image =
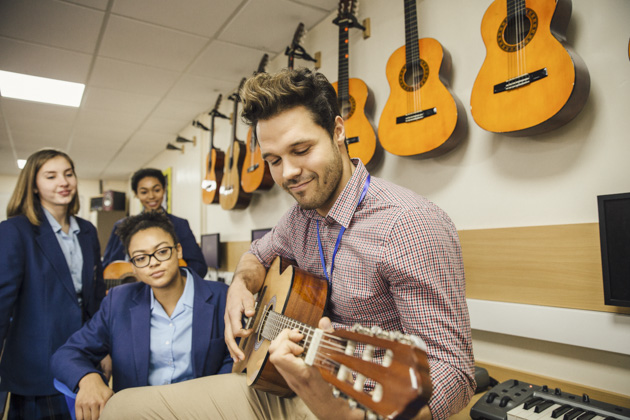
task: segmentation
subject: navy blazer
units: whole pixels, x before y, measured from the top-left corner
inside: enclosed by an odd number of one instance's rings
[[[95,367],[105,355],[111,354],[113,369],[113,388],[115,392],[128,388],[148,385],[150,354],[150,310],[151,302],[150,287],[141,281],[111,288],[95,316],[70,338],[67,343],[57,350],[51,360],[55,377],[71,389],[75,390],[81,378],[91,372],[99,372]],[[233,363],[224,340],[224,316],[227,290],[227,286],[221,282],[203,280],[191,270],[194,281],[194,292],[192,338],[192,359],[194,377],[198,377],[231,372]]]
[[[64,254],[46,217],[41,217],[41,226],[33,226],[25,216],[16,216],[0,223],[0,340],[5,340],[4,353],[0,362],[0,390],[12,392],[19,395],[50,395],[58,393],[53,386],[53,375],[50,368],[50,359],[53,353],[96,312],[105,294],[105,287],[102,276],[103,272],[100,257],[100,247],[96,230],[90,222],[76,217],[80,230],[78,240],[83,254],[82,287],[83,309],[79,304],[78,299]]]
[[[206,275],[208,268],[199,245],[198,245],[187,220],[168,213],[166,213],[174,226],[178,240],[182,247],[183,258],[186,262],[188,266],[202,278]],[[103,266],[107,267],[111,262],[119,260],[124,261],[127,253],[119,237],[115,232],[120,223],[126,219],[121,219],[115,223],[106,247],[103,259]]]

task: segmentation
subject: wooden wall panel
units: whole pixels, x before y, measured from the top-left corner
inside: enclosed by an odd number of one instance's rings
[[[549,306],[630,314],[630,309],[604,305],[599,232],[597,223],[470,230],[459,231],[466,273],[468,298]]]

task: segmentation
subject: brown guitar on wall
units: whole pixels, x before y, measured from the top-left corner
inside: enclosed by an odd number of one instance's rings
[[[243,191],[241,187],[240,176],[242,169],[245,156],[245,145],[243,141],[237,139],[238,113],[238,105],[240,101],[240,91],[244,84],[246,78],[243,78],[236,92],[228,98],[234,101],[234,105],[232,119],[232,140],[227,152],[227,162],[220,188],[220,205],[225,210],[241,209],[245,208],[249,205],[251,198],[251,194]]]
[[[222,182],[225,153],[219,149],[214,147],[215,119],[217,117],[228,119],[229,118],[218,111],[222,98],[220,93],[213,109],[209,114],[211,117],[211,122],[209,132],[210,143],[209,150],[206,161],[206,172],[204,180],[202,182],[202,199],[205,204],[219,204],[219,198],[218,189]]]
[[[495,0],[488,8],[482,20],[481,33],[486,49],[486,57],[474,84],[471,94],[471,113],[477,124],[488,131],[513,135],[534,135],[549,131],[565,124],[574,118],[583,108],[590,90],[590,77],[586,66],[580,57],[567,46],[565,35],[572,9],[571,0]]]
[[[339,26],[339,49],[338,82],[332,84],[337,92],[340,111],[344,121],[348,151],[351,158],[359,158],[369,169],[377,166],[382,156],[382,150],[377,141],[375,131],[365,113],[366,104],[370,98],[368,87],[360,78],[349,78],[349,28],[356,28],[365,29],[358,22],[355,15],[358,1],[354,0],[341,0],[339,4],[338,17],[332,22]]]
[[[431,158],[445,153],[456,147],[466,131],[467,126],[466,115],[463,105],[451,92],[447,82],[451,67],[450,55],[437,40],[430,38],[418,39],[416,0],[405,0],[405,46],[398,49],[390,56],[386,66],[386,74],[390,89],[390,95],[381,114],[378,130],[379,140],[384,149],[393,154],[400,156],[413,156],[421,158]]]
[[[274,182],[267,162],[262,159],[261,151],[256,138],[255,130],[251,126],[248,131],[246,143],[247,145],[241,176],[241,185],[244,192],[251,193],[257,190],[269,190],[274,184]],[[254,74],[265,72],[269,57],[268,54],[264,54],[259,65],[258,69]]]
[[[327,297],[327,282],[300,269],[277,257],[269,269],[256,304],[256,314],[248,320],[247,329],[253,328],[253,333],[240,341],[240,347],[247,359],[234,364],[233,373],[246,371],[247,383],[257,389],[282,396],[290,396],[292,392],[282,377],[268,360],[269,343],[285,328],[298,328],[306,338],[298,344],[306,349],[303,354],[305,362],[318,368],[324,379],[343,395],[354,400],[361,406],[385,418],[412,418],[430,398],[432,390],[428,361],[420,343],[411,337],[400,334],[381,332],[375,334],[357,325],[350,331],[338,330],[333,333],[326,333],[314,327],[322,316]],[[373,363],[370,351],[386,352],[384,364]],[[368,378],[376,382],[374,392],[370,394],[363,390],[363,385]],[[357,343],[366,343],[364,354],[357,356],[354,349]],[[355,382],[360,385],[357,390],[353,387]],[[358,373],[354,381],[352,372]]]

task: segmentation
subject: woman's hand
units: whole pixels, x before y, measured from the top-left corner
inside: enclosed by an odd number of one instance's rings
[[[92,372],[86,375],[79,381],[79,390],[76,397],[75,404],[75,414],[77,420],[98,420],[103,409],[108,400],[112,397],[114,393],[104,382],[100,374]]]

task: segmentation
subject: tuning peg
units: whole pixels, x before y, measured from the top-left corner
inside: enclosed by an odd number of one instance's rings
[[[348,399],[348,403],[351,410],[355,410],[353,409],[357,408],[358,404],[354,399]]]
[[[332,393],[335,398],[339,398],[341,394],[338,388],[334,387],[332,387]]]

